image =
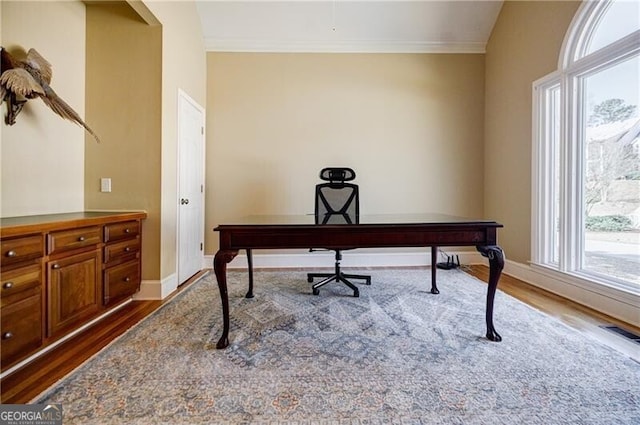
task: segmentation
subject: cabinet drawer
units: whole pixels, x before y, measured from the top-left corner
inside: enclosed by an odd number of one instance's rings
[[[48,253],[51,254],[98,244],[101,242],[101,236],[100,227],[96,226],[52,232],[48,235]]]
[[[42,266],[38,264],[6,272],[2,272],[0,290],[1,304],[3,308],[9,304],[20,300],[41,291],[42,275]]]
[[[38,258],[44,256],[43,235],[32,235],[34,236],[29,236],[11,239],[4,239],[0,241],[0,249],[1,253],[0,264],[4,266]]]
[[[140,221],[128,221],[126,222],[109,224],[104,226],[104,239],[105,243],[130,238],[137,237],[140,233]]]
[[[139,238],[134,238],[136,239],[126,240],[121,242],[115,243],[105,246],[104,251],[104,262],[108,263],[123,257],[137,254],[140,250],[140,242]]]
[[[140,269],[138,261],[134,261],[105,270],[104,275],[104,305],[106,306],[114,304],[134,294],[139,290],[140,284]]]
[[[43,337],[42,326],[42,307],[41,296],[38,292],[38,294],[2,308],[1,315],[0,349],[1,353],[1,360],[3,368],[25,357],[42,344]]]

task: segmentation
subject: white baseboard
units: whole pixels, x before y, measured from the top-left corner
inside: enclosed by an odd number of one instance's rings
[[[133,298],[135,300],[162,300],[168,296],[177,289],[178,286],[177,275],[174,273],[169,276],[161,280],[142,280],[140,290]]]
[[[640,294],[626,291],[616,288],[596,283],[582,278],[535,266],[519,263],[507,260],[505,264],[504,273],[535,286],[553,293],[635,326],[640,326]]]

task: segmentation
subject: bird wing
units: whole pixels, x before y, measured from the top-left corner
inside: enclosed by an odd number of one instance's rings
[[[11,69],[17,67],[17,62],[15,59],[4,47],[0,46],[0,59],[1,67],[0,72],[3,72],[9,69]]]
[[[32,68],[37,71],[42,80],[49,84],[51,83],[52,75],[52,68],[51,64],[34,49],[30,48],[25,59],[25,63]]]
[[[71,121],[83,127],[99,142],[100,142],[99,138],[93,131],[81,118],[77,112],[56,94],[54,90],[50,87],[46,85],[44,94],[40,96],[44,103],[57,114],[63,118]]]
[[[27,98],[32,98],[36,95],[44,95],[44,90],[32,76],[24,68],[15,68],[4,71],[0,76],[0,85],[7,91],[9,91]]]

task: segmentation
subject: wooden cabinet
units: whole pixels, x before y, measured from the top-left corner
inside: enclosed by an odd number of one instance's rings
[[[141,277],[141,265],[139,260],[141,247],[140,236],[140,222],[133,221],[129,222],[111,224],[104,227],[104,237],[105,241],[104,254],[104,261],[105,267],[103,281],[103,302],[105,306],[111,306],[134,294],[140,289]]]
[[[0,276],[0,361],[2,365],[14,363],[23,357],[25,353],[38,349],[43,344],[43,274],[42,263],[44,255],[44,238],[42,234],[26,234],[0,240],[0,263],[1,267]]]
[[[123,239],[130,239],[135,238],[140,236],[141,230],[141,223],[138,221],[128,221],[121,223],[115,223],[104,226],[104,234],[105,242],[108,243]]]
[[[75,229],[63,230],[49,233],[47,247],[48,254],[56,254],[62,252],[89,247],[94,248],[102,241],[101,236],[101,230],[99,226],[91,226],[89,227],[83,227]]]
[[[47,266],[48,308],[48,337],[54,337],[65,331],[70,329],[95,316],[100,310],[101,287],[100,280],[101,263],[100,250],[94,250],[89,252],[75,255],[58,260],[48,262]]]
[[[2,272],[0,291],[0,341],[1,361],[2,365],[9,364],[21,358],[23,354],[39,348],[43,341],[42,294],[42,268],[40,264],[35,264]]]
[[[43,243],[44,239],[42,235],[37,234],[37,235],[26,236],[7,239],[3,239],[0,244],[0,250],[2,254],[0,258],[0,264],[3,269],[8,269],[12,266],[26,263],[32,260],[36,260],[44,255],[44,247]]]
[[[0,219],[1,327],[0,337],[1,367],[3,371],[28,357],[116,307],[139,290],[141,281],[141,222],[147,215],[143,212],[84,212],[43,216],[6,218]]]
[[[140,286],[140,272],[139,263],[135,261],[131,261],[120,265],[106,269],[104,273],[104,302],[105,306],[109,306],[115,304],[132,295],[138,291]]]

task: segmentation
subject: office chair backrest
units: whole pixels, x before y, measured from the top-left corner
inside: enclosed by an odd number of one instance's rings
[[[358,222],[359,210],[359,196],[358,185],[345,182],[355,179],[355,172],[349,168],[324,168],[320,173],[320,179],[329,182],[316,185],[315,212],[316,224],[350,224]]]
[[[320,175],[320,179],[336,184],[341,184],[347,181],[351,181],[355,179],[355,172],[350,168],[345,168],[329,167],[321,170]]]

